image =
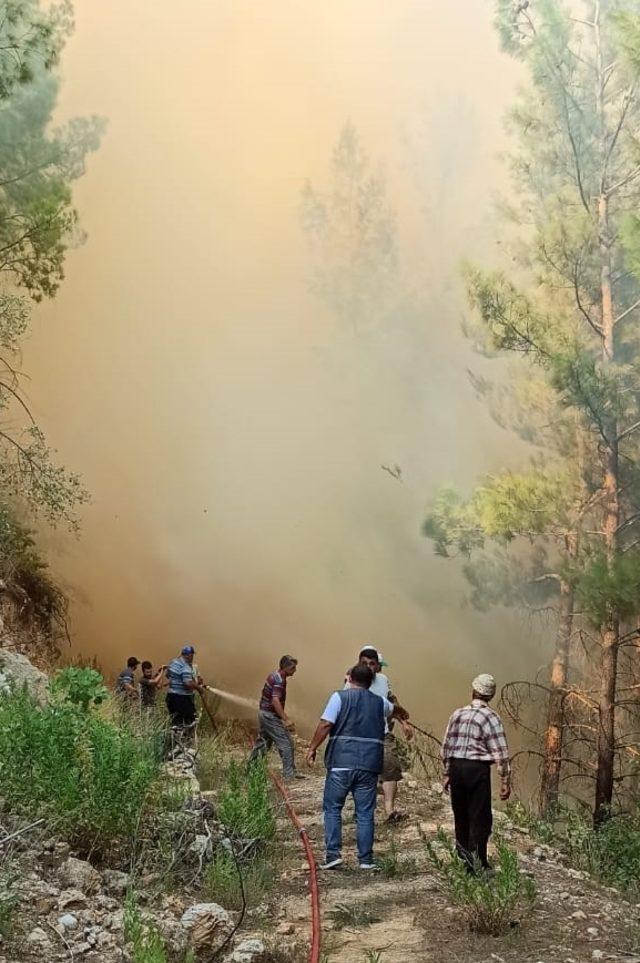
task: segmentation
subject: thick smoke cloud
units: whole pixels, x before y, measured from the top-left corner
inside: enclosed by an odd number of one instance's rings
[[[81,471],[93,497],[79,542],[60,534],[47,537],[53,565],[72,591],[75,646],[112,669],[129,653],[164,661],[185,638],[198,643],[200,666],[221,686],[250,695],[281,652],[290,651],[302,661],[290,695],[310,722],[364,640],[377,641],[387,656],[396,688],[418,720],[439,726],[478,668],[518,677],[545,658],[530,626],[502,613],[479,614],[461,604],[464,584],[454,564],[435,559],[420,530],[425,503],[437,484],[469,484],[513,449],[474,398],[465,370],[472,360],[458,328],[465,307],[456,273],[462,255],[493,258],[492,196],[505,176],[496,155],[505,145],[501,122],[516,82],[513,65],[500,55],[485,0],[450,5],[439,0],[256,3],[245,0],[192,0],[178,7],[163,0],[76,0],[77,30],[66,52],[60,116],[99,112],[109,119],[108,133],[76,195],[88,242],[69,257],[66,283],[56,301],[41,308],[25,363],[33,377],[32,400],[51,439],[69,466]],[[332,150],[347,119],[357,128],[364,149],[387,183],[387,201],[396,214],[399,264],[419,320],[375,336],[345,329],[342,319],[309,291],[310,253],[299,223],[300,192],[306,180],[326,190]],[[402,482],[380,468],[400,464]],[[379,338],[391,345],[385,366]]]

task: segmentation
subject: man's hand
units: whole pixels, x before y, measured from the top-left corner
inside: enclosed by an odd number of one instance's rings
[[[442,785],[444,793],[448,793],[450,789],[450,779],[449,775],[445,775],[442,780]]]
[[[295,728],[295,724],[292,720],[288,719],[284,719],[286,720],[283,720],[285,728],[291,733],[295,733],[296,727]]]
[[[500,797],[501,801],[506,801],[510,798],[511,792],[511,787],[509,779],[503,779],[501,784],[500,793]]]
[[[407,721],[401,720],[400,723],[403,733],[407,741],[411,741],[414,737],[414,731],[412,727]]]
[[[310,748],[307,752],[306,757],[306,761],[309,766],[315,766],[316,762],[316,750]]]

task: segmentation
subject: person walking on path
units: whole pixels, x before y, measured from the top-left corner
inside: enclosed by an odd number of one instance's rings
[[[183,729],[193,726],[196,720],[195,697],[196,692],[202,693],[204,687],[202,678],[196,674],[193,665],[195,649],[192,645],[188,644],[182,648],[180,656],[171,661],[166,669],[169,686],[166,698],[166,703],[173,727]]]
[[[393,726],[385,719],[384,755],[381,779],[383,799],[387,823],[399,822],[404,816],[395,809],[399,782],[402,778],[402,770],[397,748],[395,735],[392,730]],[[397,718],[406,739],[410,741],[413,737],[413,731],[408,722],[409,714],[399,706],[397,698],[392,692],[389,679],[381,670],[386,665],[382,653],[372,645],[365,645],[359,652],[359,663],[368,666],[375,676],[369,691],[393,703],[397,708]]]
[[[453,712],[449,720],[442,745],[442,757],[444,770],[443,787],[451,796],[457,850],[470,872],[477,872],[479,868],[488,870],[487,847],[492,828],[491,787],[490,768],[494,763],[501,778],[500,799],[506,801],[511,794],[509,753],[504,729],[500,716],[488,706],[496,691],[496,684],[492,675],[480,674],[473,680],[471,703]]]
[[[284,780],[288,781],[305,778],[302,774],[297,773],[295,766],[294,745],[292,736],[295,726],[286,713],[287,680],[294,675],[297,669],[297,659],[285,654],[280,660],[278,670],[269,674],[264,684],[260,700],[258,716],[258,734],[250,756],[250,762],[263,757],[274,744],[282,760]]]
[[[315,765],[317,749],[329,735],[329,741],[324,758],[326,773],[323,803],[326,855],[322,869],[334,869],[342,865],[342,811],[348,795],[353,795],[355,807],[359,866],[363,870],[377,870],[373,855],[374,825],[378,778],[383,769],[385,718],[393,715],[396,710],[392,703],[370,692],[374,674],[368,666],[358,663],[349,673],[350,687],[332,694],[324,710],[309,747],[307,761],[309,765]]]

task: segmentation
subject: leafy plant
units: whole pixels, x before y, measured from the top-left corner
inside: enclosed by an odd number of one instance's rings
[[[50,683],[50,691],[55,698],[62,702],[67,702],[80,708],[87,713],[90,708],[102,704],[109,696],[101,675],[96,669],[86,667],[70,666],[60,671]]]
[[[225,849],[219,848],[207,868],[204,883],[205,891],[210,898],[220,903],[227,909],[240,910],[242,903],[242,888],[248,906],[253,906],[260,902],[264,895],[271,887],[273,880],[273,866],[268,856],[260,854],[248,861],[236,862],[232,854]],[[240,878],[242,874],[242,884]]]
[[[464,862],[460,859],[446,834],[440,829],[435,843],[427,842],[427,854],[451,901],[460,907],[466,918],[470,929],[481,934],[500,935],[518,920],[519,913],[530,911],[535,897],[535,883],[528,877],[523,875],[518,868],[517,853],[499,841],[496,846],[496,864],[493,872],[479,871],[471,874]]]
[[[368,926],[381,921],[378,917],[361,904],[356,904],[350,905],[342,903],[338,903],[328,915],[333,920],[335,930],[340,930],[348,927],[352,927],[356,928]]]
[[[249,764],[246,770],[233,760],[229,766],[225,783],[220,793],[218,804],[218,816],[228,830],[241,838],[271,839],[275,831],[275,820],[269,792],[269,784],[264,760],[257,760]]]
[[[104,851],[129,839],[135,831],[142,808],[158,780],[160,763],[159,746],[153,734],[132,731],[124,722],[110,721],[68,702],[56,702],[41,707],[27,691],[0,693],[0,781],[5,804],[11,811],[28,816],[44,817],[52,828],[81,849]]]
[[[591,826],[584,814],[574,810],[567,813],[564,834],[564,843],[572,862],[596,878],[615,886],[629,894],[638,893],[640,889],[640,818],[639,814],[614,816],[596,831]]]
[[[384,876],[391,879],[407,877],[415,874],[417,870],[416,860],[411,857],[400,857],[397,850],[395,840],[392,840],[388,851],[378,856],[377,863]]]
[[[383,954],[382,950],[368,949],[364,951],[364,959],[365,963],[382,963]]]
[[[124,931],[125,939],[130,946],[132,963],[168,963],[169,958],[166,949],[164,939],[156,926],[142,915],[138,906],[133,893],[129,892],[125,903],[124,924]]]
[[[539,817],[529,810],[521,801],[516,799],[507,804],[506,811],[509,818],[514,825],[528,831],[532,837],[543,843],[548,844],[552,843],[556,838],[556,830],[553,820]]]

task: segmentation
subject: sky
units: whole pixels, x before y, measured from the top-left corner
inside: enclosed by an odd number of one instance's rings
[[[311,724],[366,640],[380,645],[394,688],[419,722],[439,729],[477,671],[493,671],[499,682],[533,672],[548,658],[545,628],[504,612],[479,613],[467,604],[459,563],[436,558],[420,529],[430,497],[444,483],[467,490],[481,474],[527,458],[475,399],[466,369],[485,370],[460,333],[466,309],[460,275],[462,257],[492,264],[501,232],[493,203],[506,188],[504,117],[519,82],[516,67],[498,48],[489,0],[395,0],[249,2],[245,0],[76,1],[76,30],[64,54],[58,120],[97,113],[108,120],[107,132],[74,194],[86,240],[69,254],[65,281],[56,299],[37,308],[24,360],[32,406],[63,463],[81,473],[92,502],[82,509],[80,536],[42,532],[52,568],[70,594],[74,647],[114,672],[128,654],[165,662],[188,640],[196,644],[199,669],[216,685],[251,697],[285,651],[301,660],[289,699],[303,726]],[[346,323],[310,289],[312,258],[299,219],[301,191],[308,180],[319,191],[329,190],[331,155],[345,123],[352,123],[396,217],[399,270],[413,306],[412,322],[375,330]],[[381,468],[398,464],[401,481]]]

